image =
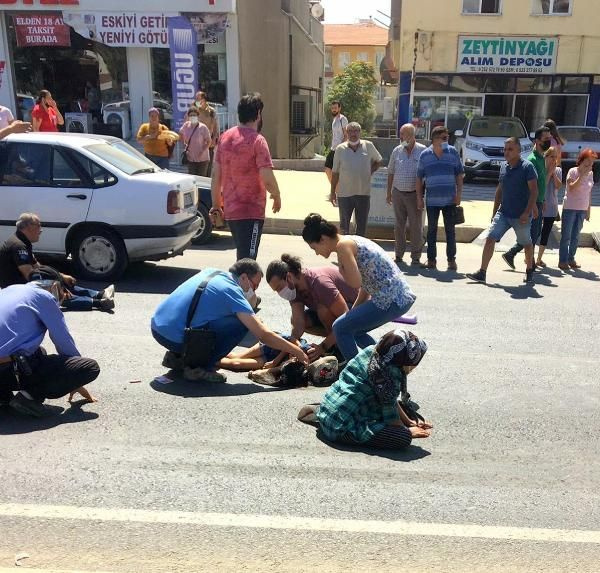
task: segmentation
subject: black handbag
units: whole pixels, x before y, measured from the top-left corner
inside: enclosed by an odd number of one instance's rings
[[[195,127],[191,134],[189,139],[185,146],[185,147],[181,155],[180,160],[181,165],[187,165],[189,162],[187,155],[188,148],[192,138],[199,125],[199,122]]]
[[[214,357],[216,342],[216,333],[204,327],[191,327],[191,323],[198,305],[201,297],[209,281],[221,272],[216,270],[208,276],[198,287],[192,299],[187,315],[184,333],[183,356],[184,366],[191,368],[206,367]]]
[[[454,213],[454,224],[456,225],[463,224],[465,223],[464,210],[462,206],[455,206]]]

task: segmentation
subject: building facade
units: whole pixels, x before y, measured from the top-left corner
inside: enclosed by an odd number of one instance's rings
[[[370,20],[365,20],[355,24],[324,24],[325,60],[325,92],[335,76],[343,72],[347,65],[355,61],[363,61],[373,65],[375,72],[375,76],[379,84],[374,95],[374,101],[378,121],[393,120],[395,88],[385,85],[381,76],[382,63],[386,56],[386,48],[389,42],[388,37],[388,29],[378,25]]]
[[[295,148],[292,98],[297,86],[308,88],[309,98],[299,98],[307,104],[301,111],[303,132],[318,131],[317,120],[324,59],[322,25],[310,15],[309,0],[174,0],[167,6],[140,0],[129,0],[125,6],[116,0],[104,0],[101,4],[90,0],[0,0],[0,102],[9,107],[22,119],[29,119],[34,100],[41,88],[50,90],[63,113],[91,112],[93,121],[92,129],[102,132],[108,115],[122,122],[120,134],[126,139],[133,137],[139,125],[146,120],[148,108],[155,106],[160,109],[165,123],[169,124],[172,114],[171,64],[167,27],[168,17],[184,15],[197,30],[198,85],[217,109],[222,130],[237,123],[236,107],[241,95],[247,91],[261,91],[266,104],[264,130],[275,157],[291,157]]]
[[[519,117],[529,130],[534,130],[547,118],[552,118],[560,125],[597,125],[600,100],[600,61],[597,57],[600,41],[593,10],[597,7],[594,0],[449,0],[442,2],[435,0],[392,0],[392,49],[400,74],[398,124],[414,119],[426,132],[435,125],[444,124],[452,131],[462,129],[469,116],[480,114]]]

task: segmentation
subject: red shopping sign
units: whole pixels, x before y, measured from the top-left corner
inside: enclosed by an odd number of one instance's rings
[[[17,46],[21,47],[32,46],[70,46],[70,27],[63,23],[62,16],[45,13],[25,13],[12,16],[16,34]]]

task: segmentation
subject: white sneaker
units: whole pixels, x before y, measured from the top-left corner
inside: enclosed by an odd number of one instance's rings
[[[115,298],[114,297],[115,289],[114,285],[109,285],[109,286],[105,288],[102,292],[102,298],[111,299]]]

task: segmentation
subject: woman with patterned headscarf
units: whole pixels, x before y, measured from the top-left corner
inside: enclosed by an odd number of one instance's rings
[[[406,387],[406,377],[420,362],[427,349],[427,344],[411,332],[397,329],[384,335],[377,345],[367,347],[347,363],[339,378],[326,392],[319,407],[305,406],[298,416],[299,420],[309,423],[316,421],[324,437],[333,442],[391,449],[407,447],[413,439],[429,437],[432,424],[410,418],[397,400]]]

